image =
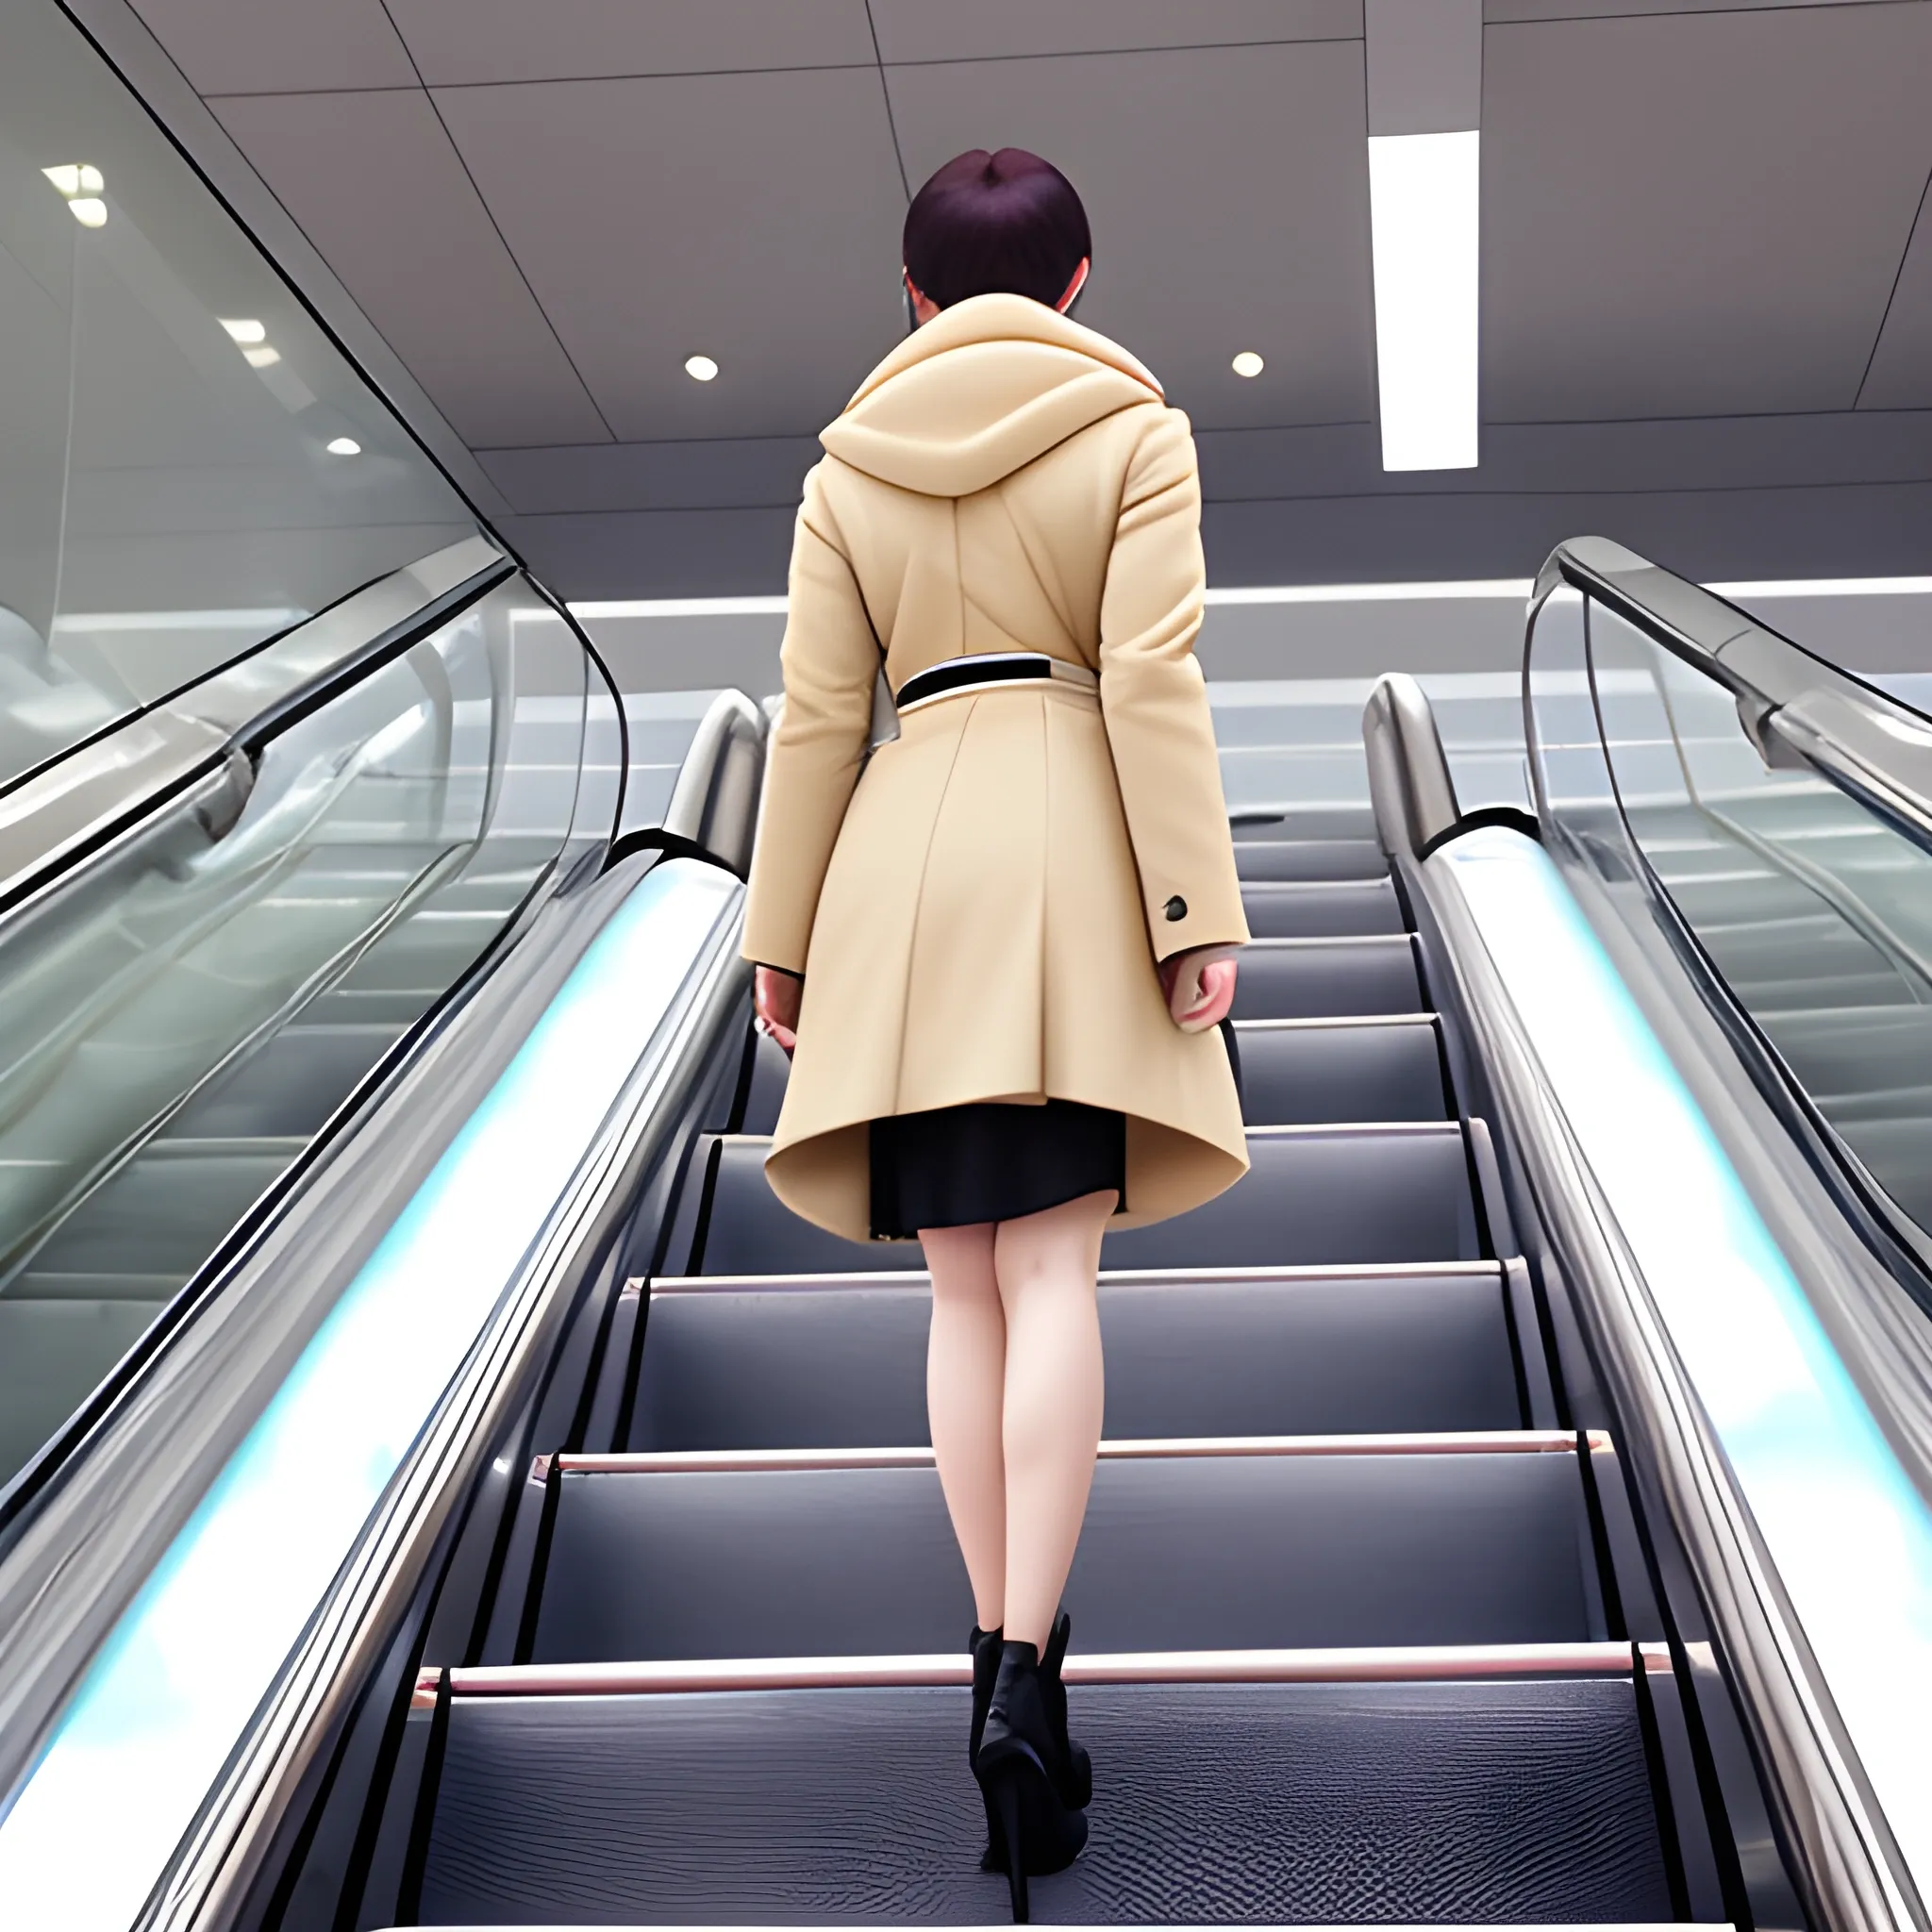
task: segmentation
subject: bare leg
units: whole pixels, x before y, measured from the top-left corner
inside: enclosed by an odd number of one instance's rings
[[[971,1582],[979,1627],[991,1631],[1002,1622],[1006,1571],[1005,1476],[1001,1444],[1007,1323],[994,1273],[994,1223],[921,1230],[921,1241],[934,1287],[926,1374],[929,1426],[943,1494]]]
[[[1006,1507],[1005,1639],[1045,1647],[1082,1526],[1103,1424],[1103,1361],[1096,1304],[1096,1282],[1101,1237],[1118,1198],[1110,1190],[997,1225],[992,1260],[1006,1314],[1007,1344],[1003,1419]]]

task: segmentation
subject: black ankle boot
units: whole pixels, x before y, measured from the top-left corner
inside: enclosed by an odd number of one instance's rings
[[[1073,1809],[1084,1809],[1091,1801],[1092,1790],[1091,1755],[1069,1737],[1066,1692],[1061,1678],[1061,1668],[1070,1638],[1070,1617],[1062,1610],[1053,1628],[1039,1666],[1047,1716],[1067,1774],[1060,1788],[1063,1802]]]
[[[969,1642],[973,1657],[972,1713],[969,1739],[969,1766],[976,1775],[981,1739],[994,1688],[1003,1643],[1003,1629],[983,1630],[974,1624]],[[983,1871],[1005,1870],[1005,1856],[995,1813],[990,1799],[986,1803],[988,1841],[979,1862]]]
[[[1071,1864],[1087,1840],[1087,1820],[1060,1795],[1069,1773],[1049,1717],[1038,1652],[1032,1644],[1007,1641],[1004,1645],[974,1770],[991,1814],[997,1822],[1016,1924],[1028,1921],[1027,1877],[1059,1871]]]

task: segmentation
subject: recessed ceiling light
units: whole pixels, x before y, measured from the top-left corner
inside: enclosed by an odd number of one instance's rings
[[[266,339],[265,324],[256,319],[221,319],[221,325],[239,345],[260,344]]]
[[[107,206],[103,200],[93,197],[83,197],[70,201],[69,206],[75,219],[82,225],[89,228],[101,228],[108,219]]]
[[[243,349],[244,358],[251,367],[260,369],[272,366],[280,361],[279,352],[272,346],[264,345],[247,347]]]
[[[1462,132],[1369,137],[1372,239],[1383,466],[1388,471],[1474,467],[1478,460],[1478,322],[1479,133]]]
[[[695,355],[687,359],[684,366],[688,375],[697,381],[709,382],[719,375],[719,364],[708,356]]]
[[[69,200],[80,195],[97,196],[104,192],[104,178],[99,169],[86,163],[53,167],[42,170],[43,175]]]
[[[353,438],[346,436],[340,436],[330,441],[325,446],[328,452],[341,456],[354,456],[361,453],[361,445]]]
[[[1235,374],[1245,378],[1252,378],[1259,375],[1265,367],[1264,358],[1254,351],[1242,351],[1234,356],[1231,366]]]

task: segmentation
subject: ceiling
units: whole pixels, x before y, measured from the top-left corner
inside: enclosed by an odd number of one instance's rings
[[[791,509],[819,429],[901,332],[897,240],[908,189],[962,148],[1021,144],[1051,157],[1082,190],[1096,235],[1094,276],[1080,314],[1149,362],[1200,432],[1211,574],[1223,583],[1529,575],[1555,538],[1593,527],[1705,576],[1932,570],[1932,4],[1924,0],[1484,0],[1482,37],[1483,462],[1473,472],[1385,476],[1377,459],[1362,0],[132,0],[144,24],[490,481],[505,533],[565,595],[609,598],[782,589]],[[709,385],[683,374],[696,351],[722,366]],[[1253,382],[1228,368],[1242,348],[1267,358]]]

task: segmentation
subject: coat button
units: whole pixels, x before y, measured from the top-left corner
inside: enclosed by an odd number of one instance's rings
[[[1185,899],[1178,895],[1174,895],[1165,903],[1164,913],[1168,922],[1177,922],[1187,917],[1188,908]]]

